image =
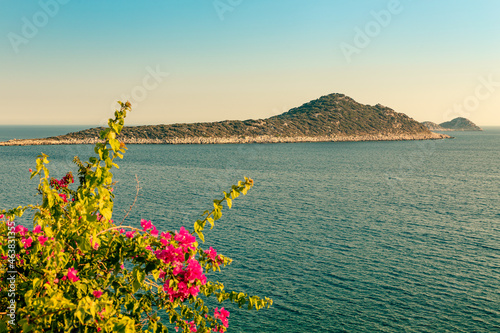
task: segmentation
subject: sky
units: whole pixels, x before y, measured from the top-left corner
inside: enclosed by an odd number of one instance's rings
[[[331,93],[343,93],[364,104],[382,104],[420,121],[444,122],[457,117],[465,117],[480,125],[500,126],[500,19],[500,0],[385,0],[145,0],[141,1],[93,0],[0,0],[0,125],[104,125],[112,115],[118,100],[130,100],[134,111],[127,118],[128,125],[141,125],[265,118],[282,113],[309,101]]]

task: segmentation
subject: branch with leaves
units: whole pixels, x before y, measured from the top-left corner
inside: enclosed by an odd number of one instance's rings
[[[140,187],[137,179],[136,197],[119,225],[113,219],[114,197],[112,168],[118,168],[117,159],[122,159],[127,147],[118,139],[127,114],[131,109],[130,103],[120,103],[120,108],[108,123],[109,127],[100,133],[101,141],[95,145],[95,155],[83,163],[77,156],[74,161],[78,168],[78,185],[73,185],[73,176],[70,172],[60,180],[50,177],[48,156],[42,153],[37,159],[35,170],[31,170],[31,178],[39,177],[38,193],[42,197],[41,204],[0,211],[0,309],[6,309],[13,300],[16,304],[16,313],[0,312],[0,331],[23,332],[142,332],[167,332],[169,326],[188,332],[223,332],[227,330],[229,312],[223,307],[210,310],[204,303],[211,297],[221,303],[228,300],[242,306],[257,310],[272,305],[272,300],[235,291],[225,292],[223,283],[208,281],[206,273],[211,270],[220,270],[231,263],[231,259],[218,253],[212,248],[202,249],[195,236],[205,243],[203,231],[208,222],[213,229],[216,220],[221,218],[224,201],[230,209],[234,200],[253,186],[253,181],[248,178],[231,187],[221,200],[213,200],[213,209],[202,214],[202,218],[195,222],[193,232],[183,228],[176,231],[159,231],[152,221],[144,219],[140,221],[141,227],[121,226],[136,203]],[[32,230],[14,222],[28,210],[34,211]],[[7,279],[7,266],[17,271],[15,293],[9,294],[11,287]]]

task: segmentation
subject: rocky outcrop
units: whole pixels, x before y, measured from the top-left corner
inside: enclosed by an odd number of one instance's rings
[[[165,139],[125,138],[121,140],[126,144],[224,144],[247,143],[282,143],[305,142],[331,142],[354,141],[394,141],[417,140],[432,140],[450,138],[448,135],[435,133],[400,134],[355,135],[337,136],[320,136],[308,137],[304,136],[298,137],[277,137],[267,136],[245,137],[227,137],[223,138],[209,137],[177,138]],[[14,140],[4,142],[0,142],[0,146],[15,146],[38,145],[61,145],[84,144],[94,144],[102,141],[97,138],[77,139],[64,139],[60,140],[46,138],[48,139],[36,139]]]
[[[443,128],[438,124],[433,122],[427,121],[425,121],[421,123],[431,131],[446,131],[448,130]]]

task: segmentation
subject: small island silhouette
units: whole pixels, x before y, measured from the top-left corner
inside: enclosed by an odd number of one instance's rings
[[[421,124],[423,124],[432,131],[482,131],[482,129],[471,121],[465,118],[461,117],[457,117],[450,121],[444,122],[440,124],[434,123],[435,122],[426,121]]]

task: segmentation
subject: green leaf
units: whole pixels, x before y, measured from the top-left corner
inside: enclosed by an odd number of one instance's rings
[[[203,242],[205,242],[204,236],[202,232],[200,231],[196,231],[196,232],[198,236],[202,241]]]
[[[76,310],[75,315],[75,317],[79,320],[82,325],[84,324],[84,320],[86,315],[84,309],[81,307],[80,307]]]
[[[109,140],[109,143],[113,151],[114,152],[116,153],[120,148],[120,141],[116,139],[113,138]],[[116,133],[111,133],[114,134]]]

